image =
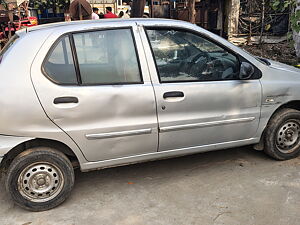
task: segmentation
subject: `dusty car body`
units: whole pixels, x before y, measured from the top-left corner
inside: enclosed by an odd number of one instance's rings
[[[65,187],[72,187],[74,180],[67,180],[64,176],[75,176],[72,172],[64,174],[65,168],[58,162],[48,161],[44,153],[51,149],[51,157],[64,157],[65,162],[77,162],[81,170],[86,171],[164,158],[253,144],[259,149],[280,160],[296,157],[299,153],[300,111],[300,70],[286,65],[263,59],[258,59],[223,39],[195,25],[181,21],[150,19],[132,19],[62,23],[35,27],[17,33],[13,40],[0,55],[0,103],[1,107],[0,120],[0,156],[1,166],[6,173],[6,186],[14,201],[22,207],[36,211],[53,208],[62,202],[68,195],[67,191],[63,192]],[[29,159],[25,158],[38,153],[43,155],[40,160],[37,155]]]

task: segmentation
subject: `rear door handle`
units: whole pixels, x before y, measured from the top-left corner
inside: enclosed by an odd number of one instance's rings
[[[168,92],[164,93],[163,97],[164,99],[171,98],[182,98],[184,97],[184,93],[180,91],[171,91],[173,92]]]
[[[54,99],[54,104],[59,104],[74,103],[78,103],[79,101],[77,97],[58,97]]]

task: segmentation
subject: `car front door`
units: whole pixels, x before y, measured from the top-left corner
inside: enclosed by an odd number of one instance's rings
[[[146,27],[140,36],[147,35],[144,39],[150,41],[150,49],[145,49],[148,54],[148,60],[157,101],[159,129],[159,151],[178,150],[186,150],[205,147],[213,147],[220,145],[250,140],[255,134],[259,124],[261,99],[261,85],[258,79],[239,80],[240,59],[237,55],[226,48],[190,30],[157,27]]]
[[[140,49],[140,40],[135,41],[135,25],[131,27],[115,28],[111,26],[107,29],[98,30],[94,28],[90,30],[71,32],[61,36],[55,43],[46,56],[46,50],[42,49],[33,65],[32,78],[38,97],[48,117],[71,137],[80,148],[88,161],[97,161],[113,159],[148,153],[157,152],[158,139],[155,97],[148,72],[143,53]],[[42,63],[42,72],[40,69]]]

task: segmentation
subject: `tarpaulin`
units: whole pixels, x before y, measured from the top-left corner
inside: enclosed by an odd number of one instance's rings
[[[85,0],[75,0],[71,2],[69,10],[71,15],[72,19],[79,20],[80,17],[79,12],[79,6],[81,6],[81,12],[83,19],[91,19],[92,11],[92,9],[90,3]]]

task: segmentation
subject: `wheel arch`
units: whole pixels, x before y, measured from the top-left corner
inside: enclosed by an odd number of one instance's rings
[[[264,137],[266,129],[270,121],[280,110],[285,109],[289,109],[287,108],[294,109],[300,111],[300,100],[294,100],[287,102],[281,105],[275,109],[275,110],[269,118],[267,123],[264,126],[262,134],[260,140],[260,142],[254,146],[254,149],[259,150],[263,150],[264,148]]]
[[[78,167],[80,166],[79,159],[71,148],[65,144],[61,142],[56,140],[39,138],[34,138],[36,139],[31,139],[23,142],[14,147],[4,155],[3,159],[1,162],[0,167],[0,171],[1,173],[6,172],[9,166],[15,157],[19,154],[23,152],[28,149],[36,147],[50,147],[55,149],[61,152],[67,156],[72,163],[73,167]]]

